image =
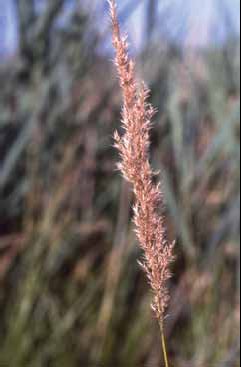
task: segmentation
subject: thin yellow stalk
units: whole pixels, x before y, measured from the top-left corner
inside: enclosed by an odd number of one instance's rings
[[[160,325],[161,339],[163,354],[165,365],[165,367],[169,367],[168,356],[167,350],[166,341],[164,330],[163,322],[161,322]]]

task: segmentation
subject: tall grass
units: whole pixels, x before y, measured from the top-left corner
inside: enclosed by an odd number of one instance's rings
[[[78,5],[63,23],[61,9],[50,19],[42,8],[37,10],[24,35],[29,48],[19,48],[19,54],[0,66],[0,257],[0,365],[27,367],[53,366],[61,367],[99,365],[132,367],[145,365],[157,366],[162,359],[158,323],[151,317],[150,308],[151,298],[144,274],[135,259],[142,256],[133,229],[132,214],[133,193],[114,171],[118,155],[112,144],[113,131],[119,128],[121,98],[118,83],[114,83],[116,73],[108,57],[98,54],[100,36],[95,34],[93,17],[89,19]],[[153,127],[150,133],[150,157],[154,171],[159,171],[166,203],[164,211],[168,241],[177,237],[177,259],[173,266],[173,276],[169,289],[171,295],[168,316],[165,320],[165,333],[171,365],[180,367],[239,366],[240,270],[239,252],[240,224],[240,121],[239,51],[239,40],[232,39],[222,46],[188,54],[173,44],[161,51],[154,32],[149,41],[147,58],[136,55],[138,72],[149,84],[151,91],[150,101],[159,108],[153,119]],[[44,24],[42,17],[52,22],[46,31],[49,35],[38,34],[37,24]],[[35,36],[48,42],[35,42]]]
[[[154,295],[154,299],[152,304],[152,308],[159,323],[165,362],[166,367],[168,367],[168,360],[164,332],[164,324],[165,313],[169,303],[169,296],[166,284],[171,277],[170,266],[174,260],[173,249],[173,245],[168,243],[166,239],[166,232],[164,220],[158,210],[159,206],[163,204],[163,199],[160,190],[160,184],[155,185],[154,180],[156,175],[151,168],[149,161],[150,138],[151,122],[155,112],[154,108],[148,103],[148,99],[150,91],[142,84],[139,91],[137,84],[135,74],[135,67],[133,61],[129,59],[127,41],[121,37],[119,25],[117,17],[117,8],[114,0],[109,0],[111,18],[113,29],[113,42],[116,52],[116,64],[123,95],[123,105],[122,118],[123,128],[125,132],[121,138],[117,132],[115,134],[115,145],[120,154],[121,160],[118,166],[124,177],[128,181],[132,184],[135,197],[134,218],[137,236],[141,247],[144,253],[143,261],[139,263],[147,277]]]

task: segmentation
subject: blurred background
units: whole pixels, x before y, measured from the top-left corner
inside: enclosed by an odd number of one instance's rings
[[[162,358],[158,328],[150,309],[151,295],[144,276],[137,263],[140,253],[133,230],[131,206],[133,198],[129,188],[116,170],[117,154],[113,146],[113,131],[120,126],[121,97],[113,64],[113,54],[106,1],[50,0],[0,0],[0,291],[0,365],[12,367],[160,366]],[[151,100],[159,110],[154,122],[151,157],[153,166],[160,171],[166,203],[166,220],[170,239],[177,239],[176,251],[177,257],[170,286],[172,298],[166,322],[166,331],[172,367],[238,367],[240,363],[239,353],[240,293],[240,35],[240,4],[238,0],[120,0],[118,5],[122,28],[129,33],[130,51],[137,61],[138,78],[146,80],[152,91]]]

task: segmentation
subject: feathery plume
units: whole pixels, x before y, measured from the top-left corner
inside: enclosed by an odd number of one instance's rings
[[[174,260],[173,250],[174,244],[167,243],[164,221],[159,209],[163,204],[163,198],[160,188],[160,184],[156,185],[154,181],[156,175],[152,170],[149,159],[150,137],[151,122],[152,118],[155,113],[155,109],[148,103],[149,91],[145,86],[144,83],[138,88],[135,76],[135,63],[129,58],[127,38],[121,36],[117,15],[117,10],[115,0],[108,0],[110,7],[110,11],[113,30],[113,44],[116,51],[116,56],[115,61],[118,73],[123,96],[122,125],[124,129],[124,134],[122,137],[116,132],[114,137],[115,141],[115,146],[120,153],[121,161],[118,166],[124,177],[127,180],[132,184],[135,197],[134,218],[138,240],[143,251],[143,261],[139,262],[146,274],[154,295],[152,308],[160,324],[162,326],[169,300],[169,294],[166,283],[171,276],[170,265]]]

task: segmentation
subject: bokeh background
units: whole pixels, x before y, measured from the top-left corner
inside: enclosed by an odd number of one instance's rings
[[[111,35],[106,2],[102,0],[93,1],[43,0],[1,0],[0,27],[0,329],[0,366],[16,367],[160,366],[162,359],[158,328],[150,309],[151,294],[136,259],[140,254],[133,231],[132,216],[132,193],[116,170],[117,154],[113,147],[113,131],[120,126],[121,97],[112,61]],[[122,28],[129,33],[130,51],[137,62],[138,78],[146,80],[152,91],[151,100],[159,110],[154,122],[151,157],[153,166],[160,172],[166,203],[166,220],[170,239],[177,238],[176,251],[177,257],[170,286],[172,298],[166,321],[166,329],[171,365],[177,367],[239,367],[240,277],[240,113],[240,5],[238,0],[185,1],[181,0],[119,0],[119,9]]]

